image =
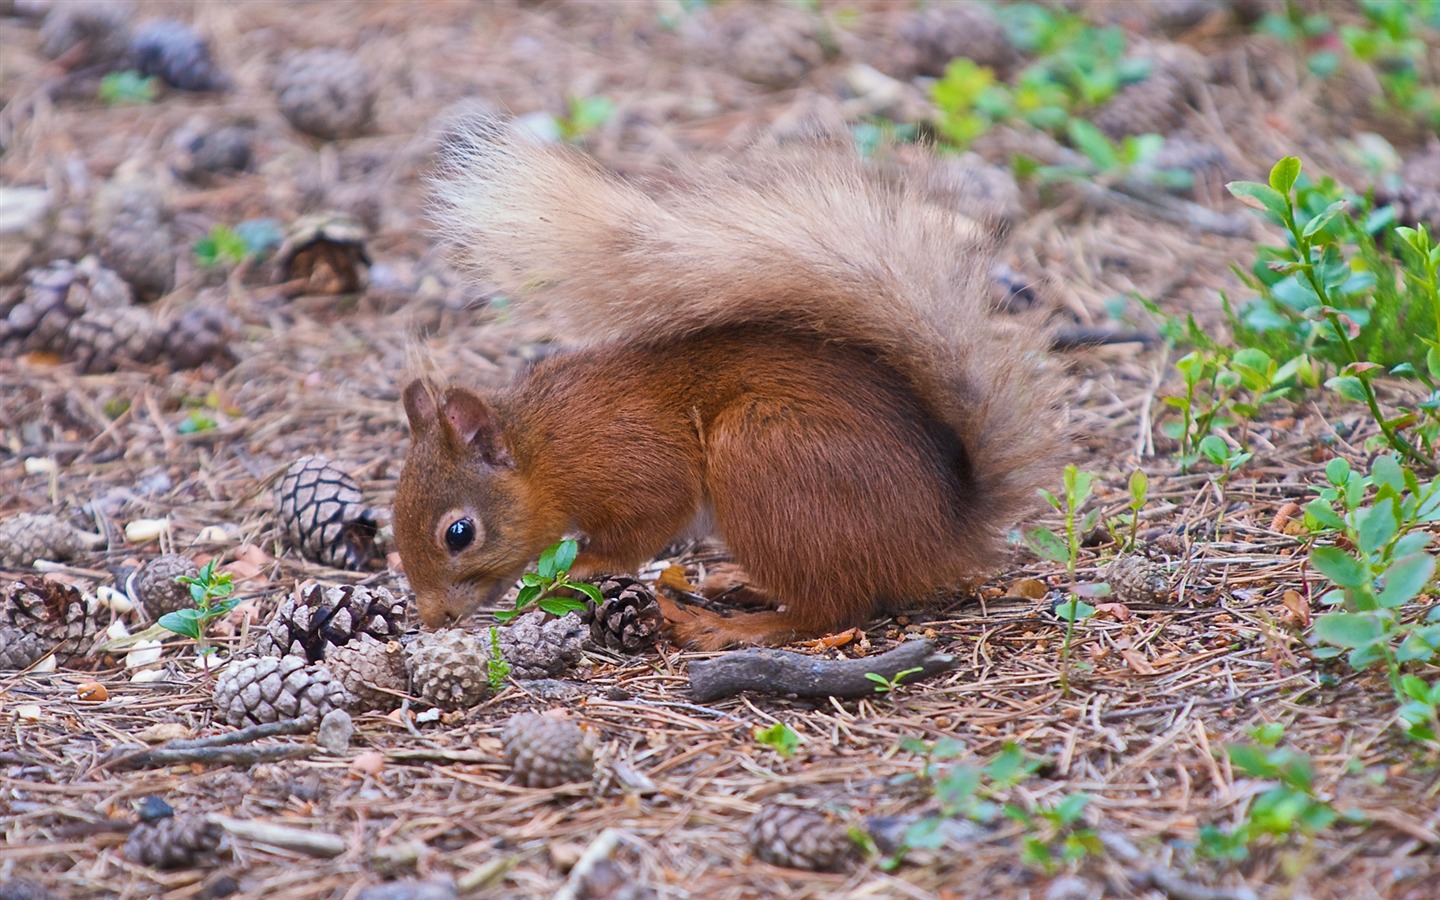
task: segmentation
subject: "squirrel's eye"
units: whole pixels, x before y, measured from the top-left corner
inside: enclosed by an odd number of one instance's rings
[[[452,553],[458,553],[472,544],[476,536],[476,529],[473,520],[469,518],[461,518],[452,523],[445,532],[445,541],[448,548]]]

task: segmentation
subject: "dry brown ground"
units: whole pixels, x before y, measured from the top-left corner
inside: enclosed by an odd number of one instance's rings
[[[564,705],[658,785],[652,794],[538,791],[507,783],[496,736],[511,711],[554,705],[516,687],[468,714],[414,728],[363,715],[351,756],[235,767],[189,767],[114,774],[96,764],[107,750],[158,720],[213,734],[207,681],[173,654],[164,681],[133,686],[113,659],[93,671],[0,676],[0,877],[28,877],[63,897],[218,896],[227,885],[249,898],[342,898],[390,878],[458,878],[478,897],[553,896],[572,861],[606,827],[625,834],[614,856],[628,877],[666,897],[853,897],[1162,895],[1137,874],[1164,865],[1195,890],[1250,887],[1264,896],[1428,897],[1440,892],[1434,762],[1397,738],[1386,684],[1313,662],[1279,599],[1285,587],[1310,591],[1297,542],[1269,529],[1276,508],[1302,497],[1331,448],[1363,459],[1351,412],[1315,403],[1255,429],[1257,460],[1228,490],[1224,532],[1205,535],[1218,501],[1205,476],[1185,475],[1146,446],[1170,362],[1165,351],[1127,346],[1068,355],[1082,466],[1100,475],[1106,515],[1123,510],[1125,477],[1139,464],[1152,476],[1149,529],[1187,535],[1168,601],[1085,626],[1076,653],[1089,664],[1067,696],[1057,686],[1061,629],[1044,603],[999,597],[1025,574],[1059,585],[1065,573],[1018,551],[986,603],[874,625],[864,646],[877,653],[911,630],[929,630],[965,663],[951,675],[889,697],[841,704],[747,697],[697,706],[686,695],[687,653],[668,647],[638,661],[593,654]],[[387,505],[406,441],[396,390],[407,373],[427,366],[477,384],[501,381],[533,334],[479,309],[434,254],[423,214],[423,183],[439,112],[473,97],[517,112],[561,112],[567,95],[606,95],[616,113],[588,144],[607,164],[651,174],[676,154],[712,154],[793,131],[798,121],[842,109],[837,83],[851,62],[883,60],[902,5],[856,2],[839,33],[840,55],[790,90],[765,91],[697,58],[648,4],[421,3],[157,3],[140,8],[189,20],[208,36],[235,89],[220,95],[167,94],[157,105],[112,108],[67,92],[67,76],[38,53],[35,19],[0,18],[5,183],[50,185],[76,205],[130,159],[162,171],[172,131],[195,116],[256,122],[261,134],[254,170],[202,189],[177,183],[170,201],[186,244],[216,224],[267,215],[286,221],[319,205],[350,202],[375,212],[370,252],[393,276],[359,299],[283,298],[258,274],[205,288],[246,324],[234,369],[174,372],[162,366],[86,376],[42,359],[0,359],[0,513],[90,510],[115,540],[67,575],[88,588],[111,582],[110,567],[152,557],[158,546],[126,546],[117,532],[132,518],[170,516],[173,546],[198,556],[251,549],[241,589],[264,614],[299,578],[355,578],[275,553],[267,482],[294,457],[320,451],[355,473],[374,504]],[[749,858],[743,826],[761,802],[785,797],[877,817],[925,810],[920,793],[891,779],[920,769],[901,739],[954,736],[982,760],[1013,740],[1052,762],[1022,790],[1038,802],[1083,790],[1095,828],[1140,850],[1086,860],[1062,886],[1018,862],[1014,828],[885,873],[872,863],[846,875],[819,875],[772,867]],[[1217,289],[1236,287],[1227,265],[1246,261],[1261,231],[1219,237],[1076,196],[1030,194],[1003,255],[1060,315],[1100,322],[1105,300],[1132,291],[1217,325]],[[1279,155],[1299,153],[1311,167],[1353,177],[1335,139],[1369,125],[1305,78],[1295,52],[1225,26],[1182,37],[1217,61],[1262,73],[1250,82],[1212,84],[1185,128],[1223,150],[1227,172],[1197,189],[1198,201],[1233,214],[1219,185],[1228,177],[1258,178]],[[1257,850],[1243,865],[1191,864],[1184,846],[1204,823],[1232,823],[1255,788],[1216,751],[1260,722],[1283,722],[1290,742],[1315,757],[1321,792],[1370,815],[1370,825],[1338,825],[1308,844]],[[326,862],[240,838],[218,868],[161,873],[126,862],[119,851],[138,798],[159,794],[177,809],[294,825],[342,836],[346,852]],[[355,49],[383,85],[371,136],[324,145],[293,132],[276,111],[268,78],[286,51],[323,44]],[[790,760],[755,744],[754,727],[786,721],[804,740]],[[190,399],[209,397],[220,427],[190,436],[177,431]],[[74,686],[96,678],[111,689],[107,703],[79,703]],[[57,482],[23,470],[27,456],[60,460]],[[203,273],[184,271],[176,295],[187,300],[205,285]],[[1088,579],[1114,548],[1087,549],[1080,576]],[[227,542],[197,544],[201,528],[226,525]],[[367,749],[386,755],[378,771],[351,765]],[[18,721],[6,711],[38,703],[39,721]],[[1002,161],[1005,139],[980,147]]]

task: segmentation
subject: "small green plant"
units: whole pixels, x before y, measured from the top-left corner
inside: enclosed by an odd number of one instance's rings
[[[1048,166],[1037,165],[1022,156],[1015,159],[1016,176],[1023,178],[1033,175],[1042,184],[1065,181],[1116,183],[1126,181],[1154,186],[1169,190],[1185,190],[1193,186],[1193,174],[1186,170],[1158,167],[1155,162],[1164,146],[1165,138],[1158,134],[1128,135],[1114,142],[1086,119],[1072,118],[1065,125],[1064,131],[1070,142],[1084,157],[1084,164]]]
[[[238,265],[246,260],[249,254],[248,247],[242,236],[230,227],[216,224],[207,235],[196,242],[193,249],[196,260],[203,268]]]
[[[521,579],[522,586],[517,595],[513,609],[496,611],[496,618],[502,622],[508,622],[534,605],[551,615],[562,616],[570,612],[587,609],[586,601],[558,593],[564,591],[577,592],[596,605],[604,601],[598,588],[591,584],[571,581],[567,575],[578,553],[578,542],[567,538],[548,548],[540,555],[535,572],[526,573]]]
[[[490,642],[490,652],[486,664],[487,683],[491,694],[497,694],[503,689],[511,671],[511,667],[504,658],[499,638],[499,627],[491,626],[489,630]]]
[[[893,693],[900,687],[902,682],[907,676],[924,671],[920,666],[898,671],[893,678],[887,678],[880,673],[870,672],[865,672],[865,678],[876,683],[875,692],[888,694]]]
[[[108,73],[101,79],[98,94],[100,100],[109,105],[147,104],[155,101],[157,84],[155,76],[143,76],[138,71],[126,70]]]
[[[194,608],[180,609],[161,616],[157,624],[172,632],[195,640],[201,655],[207,655],[215,649],[208,645],[206,637],[209,623],[227,614],[240,602],[240,598],[231,596],[234,590],[232,575],[216,571],[217,559],[213,558],[200,571],[197,576],[178,576],[175,581],[187,585],[192,599],[195,604]]]
[[[1340,235],[1358,236],[1345,212],[1348,201],[1339,198],[1312,214],[1300,202],[1304,194],[1296,189],[1302,165],[1296,157],[1285,157],[1272,168],[1268,184],[1233,182],[1227,187],[1237,198],[1283,225],[1287,232],[1287,246],[1273,249],[1264,268],[1282,278],[1295,277],[1287,286],[1294,296],[1279,293],[1279,282],[1268,285],[1272,300],[1286,302],[1303,317],[1321,324],[1312,331],[1315,355],[1325,359],[1320,340],[1332,343],[1342,369],[1324,384],[1343,398],[1364,403],[1380,429],[1385,444],[1415,462],[1428,466],[1432,461],[1402,431],[1423,422],[1419,435],[1422,444],[1440,436],[1440,424],[1436,424],[1434,390],[1426,405],[1389,418],[1381,411],[1372,382],[1385,368],[1374,351],[1376,335],[1408,335],[1414,349],[1410,367],[1398,374],[1417,373],[1416,363],[1440,362],[1440,339],[1440,297],[1429,303],[1428,284],[1440,262],[1440,251],[1432,255],[1428,235],[1414,231],[1425,301],[1378,308],[1386,294],[1378,289],[1384,283],[1402,294],[1414,289],[1396,287],[1403,275],[1403,265],[1380,263],[1364,272],[1349,259]],[[1363,340],[1366,325],[1374,325],[1369,342]],[[1440,381],[1439,364],[1427,377]],[[1372,311],[1364,308],[1371,300],[1377,305]]]
[[[1061,688],[1068,694],[1071,649],[1076,622],[1094,616],[1095,607],[1081,601],[1075,589],[1075,579],[1081,539],[1098,521],[1100,510],[1096,507],[1080,517],[1080,509],[1093,493],[1094,476],[1080,471],[1073,463],[1065,468],[1063,478],[1064,498],[1042,489],[1041,493],[1048,503],[1064,516],[1064,538],[1047,528],[1036,526],[1025,529],[1022,534],[1027,545],[1042,558],[1066,565],[1070,589],[1068,601],[1058,607],[1055,613],[1067,623],[1062,649]]]
[[[787,759],[793,756],[798,749],[801,740],[798,734],[783,722],[776,722],[770,726],[763,728],[757,726],[754,730],[753,735],[756,742],[773,750],[780,756]]]
[[[1344,540],[1311,549],[1309,564],[1335,587],[1318,599],[1332,610],[1315,618],[1312,632],[1321,645],[1314,654],[1324,659],[1343,655],[1356,671],[1383,664],[1400,707],[1400,722],[1411,739],[1440,744],[1440,680],[1426,681],[1424,677],[1440,650],[1440,608],[1416,603],[1433,586],[1437,561],[1428,548],[1432,538],[1429,529],[1440,520],[1440,481],[1423,483],[1392,456],[1377,457],[1367,478],[1354,471],[1344,458],[1332,459],[1325,469],[1326,484],[1305,508],[1306,522],[1316,534],[1336,534]]]
[[[1136,469],[1131,473],[1128,483],[1130,499],[1127,505],[1128,512],[1119,517],[1121,524],[1129,531],[1125,539],[1124,552],[1136,552],[1140,514],[1148,499],[1148,474],[1142,469]]]
[[[614,103],[609,98],[601,96],[580,97],[572,95],[567,102],[567,114],[562,118],[556,118],[556,124],[560,135],[563,140],[570,143],[579,143],[596,130],[602,127],[612,118],[614,111]]]
[[[195,434],[215,430],[218,426],[216,419],[205,411],[197,408],[189,411],[185,419],[177,426],[177,431],[181,434]]]
[[[1278,746],[1284,734],[1283,726],[1272,722],[1249,732],[1256,743],[1227,745],[1225,752],[1234,766],[1251,777],[1273,783],[1253,798],[1238,824],[1227,830],[1209,824],[1200,830],[1197,853],[1208,858],[1236,861],[1246,859],[1254,843],[1262,839],[1283,843],[1298,837],[1311,837],[1331,825],[1341,817],[1331,804],[1316,795],[1313,764],[1308,755],[1290,748]]]
[[[1219,510],[1215,527],[1217,535],[1223,522],[1225,504],[1224,493],[1233,472],[1253,458],[1253,454],[1240,446],[1233,446],[1219,436],[1211,434],[1201,439],[1198,449],[1201,456],[1221,470],[1213,482],[1219,499]]]
[[[948,761],[965,754],[964,746],[952,739],[940,739],[932,744],[911,738],[901,742],[901,749],[923,756],[925,760],[919,777],[928,784],[939,806],[939,814],[923,816],[910,825],[902,839],[900,849],[880,866],[886,869],[896,869],[910,849],[940,849],[946,842],[946,820],[961,819],[990,824],[1002,816],[1022,826],[1022,861],[1049,874],[1088,855],[1101,853],[1103,849],[1096,833],[1082,822],[1083,811],[1090,799],[1082,794],[1066,795],[1053,804],[1006,801],[1003,797],[1034,774],[1044,761],[1027,754],[1017,745],[1009,742],[985,767]]]

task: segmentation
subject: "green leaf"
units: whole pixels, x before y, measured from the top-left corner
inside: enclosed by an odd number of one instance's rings
[[[1285,196],[1265,185],[1252,182],[1237,182],[1227,184],[1227,190],[1244,204],[1258,210],[1268,211],[1277,218],[1283,220],[1289,209],[1289,205]]]
[[[155,76],[145,76],[134,70],[109,72],[101,79],[98,94],[100,100],[108,105],[143,104],[154,102],[157,82]]]
[[[1385,585],[1377,597],[1378,604],[1384,608],[1397,608],[1419,596],[1434,576],[1436,565],[1435,558],[1426,553],[1419,553],[1396,560],[1384,572]]]
[[[1131,508],[1137,510],[1143,506],[1148,496],[1148,475],[1141,469],[1135,469],[1129,479],[1129,489],[1132,499]]]
[[[1367,394],[1360,379],[1353,376],[1335,376],[1324,382],[1327,388],[1334,391],[1347,401],[1358,403],[1367,403]]]
[[[554,562],[556,569],[556,574],[562,574],[567,573],[573,565],[578,554],[578,541],[571,539],[567,539],[560,542],[555,549]]]
[[[174,633],[197,640],[202,637],[200,614],[197,610],[189,609],[183,609],[162,615],[157,623],[162,627]]]
[[[1347,200],[1340,200],[1331,204],[1323,211],[1310,219],[1301,233],[1304,237],[1309,238],[1324,228],[1349,206]]]
[[[783,758],[788,758],[794,755],[800,744],[800,737],[796,732],[783,722],[777,722],[766,728],[756,727],[753,733],[757,743],[771,748]]]
[[[549,580],[541,577],[538,573],[528,572],[522,575],[521,580],[522,585],[528,587],[537,586],[541,586]]]
[[[1358,648],[1370,646],[1383,639],[1384,634],[1382,625],[1371,615],[1343,612],[1332,612],[1323,614],[1315,619],[1313,628],[1315,636],[1325,643],[1345,648]]]
[[[1398,530],[1400,525],[1398,505],[1393,497],[1386,501],[1378,502],[1374,506],[1361,510],[1356,516],[1361,556],[1372,556],[1385,546]]]
[[[1214,435],[1208,435],[1200,441],[1198,448],[1201,455],[1215,465],[1222,465],[1228,457],[1228,447],[1222,439]]]
[[[1055,806],[1054,811],[1063,824],[1071,824],[1081,816],[1086,805],[1090,802],[1091,798],[1087,794],[1078,793],[1066,796]]]
[[[1057,617],[1066,622],[1078,622],[1087,620],[1095,614],[1096,608],[1087,603],[1078,601],[1073,598],[1060,603],[1054,608]]]
[[[1371,580],[1369,569],[1362,561],[1335,547],[1316,547],[1310,554],[1310,564],[1338,586],[1354,588],[1369,584]]]
[[[1257,746],[1245,744],[1236,744],[1226,746],[1226,752],[1233,764],[1243,772],[1253,777],[1269,779],[1278,777],[1277,767],[1270,761],[1269,753]]]
[[[1337,457],[1328,462],[1325,468],[1326,479],[1331,484],[1337,487],[1343,486],[1347,483],[1351,468],[1348,460],[1342,457]]]
[[[508,610],[496,610],[494,613],[495,618],[502,623],[510,622],[520,614],[521,610],[517,608]]]
[[[1101,172],[1113,171],[1120,165],[1114,144],[1092,123],[1080,118],[1072,118],[1067,124],[1067,133],[1073,145],[1095,164],[1096,168]]]
[[[1068,548],[1064,540],[1049,529],[1042,526],[1031,526],[1021,529],[1022,538],[1027,546],[1040,557],[1056,563],[1068,563],[1070,556]]]
[[[586,604],[582,601],[564,597],[549,597],[540,600],[537,604],[538,608],[551,615],[561,617],[569,613],[586,609]]]
[[[571,583],[567,586],[585,595],[594,605],[599,606],[604,602],[604,598],[599,588],[593,584],[583,583]]]
[[[1277,162],[1272,168],[1269,174],[1269,186],[1280,194],[1288,194],[1292,189],[1301,170],[1301,162],[1296,156],[1286,156]]]
[[[524,586],[518,593],[516,598],[515,605],[516,610],[522,611],[526,608],[538,598],[542,592],[542,588],[538,585]]]
[[[561,544],[555,544],[543,550],[537,562],[537,571],[540,577],[553,580],[556,576],[559,570],[557,563],[557,556]]]

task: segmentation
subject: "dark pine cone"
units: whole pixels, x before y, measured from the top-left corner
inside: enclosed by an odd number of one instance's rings
[[[136,826],[127,838],[124,849],[124,857],[130,862],[159,869],[176,869],[196,867],[214,862],[223,834],[221,827],[203,815],[187,814],[163,818]]]
[[[140,29],[132,41],[131,50],[135,66],[143,75],[156,75],[168,85],[186,91],[210,91],[222,89],[225,85],[225,78],[213,62],[208,45],[193,28],[177,20],[160,19],[152,21]]]
[[[362,133],[370,127],[377,94],[368,70],[361,61],[349,53],[340,49],[318,48],[298,53],[288,61],[276,77],[274,84],[281,113],[298,130],[326,139],[348,138]]]
[[[367,507],[354,479],[323,456],[307,456],[296,460],[286,471],[275,488],[274,501],[279,525],[284,536],[307,558],[338,568],[363,569],[375,553],[375,539],[378,531],[373,510]]]
[[[779,866],[817,871],[844,871],[859,857],[859,846],[852,840],[845,824],[820,811],[801,807],[773,804],[761,808],[751,821],[747,833],[754,855],[761,860]]]
[[[34,641],[22,642],[18,634],[39,635],[45,639],[49,651],[61,656],[80,654],[86,640],[94,632],[94,623],[84,598],[76,588],[40,577],[27,576],[18,580],[5,583],[0,593],[0,628],[5,631],[0,637],[8,648],[13,643],[19,646],[32,646]]]
[[[176,580],[179,576],[197,577],[200,569],[193,560],[182,555],[173,553],[159,556],[151,560],[137,571],[128,585],[129,590],[140,603],[152,621],[157,620],[165,614],[193,606],[194,602],[188,585]]]
[[[96,257],[87,257],[78,264],[61,260],[26,273],[27,284],[23,292],[13,292],[9,298],[0,301],[0,351],[7,354],[28,352],[64,353],[68,348],[71,326],[88,310],[127,308],[133,301],[131,289],[115,271],[101,266]]]
[[[262,655],[277,656],[296,655],[311,663],[325,660],[332,650],[362,637],[374,639],[382,644],[398,638],[402,634],[406,608],[404,599],[396,597],[383,587],[371,588],[353,585],[331,586],[317,584],[302,588],[282,601],[256,642],[257,651]]]
[[[590,780],[594,769],[593,748],[582,729],[572,720],[536,713],[524,713],[513,716],[503,729],[501,737],[505,759],[514,771],[516,781],[529,787],[549,788],[564,784]]]
[[[592,640],[598,645],[631,654],[644,652],[653,646],[660,634],[664,621],[653,591],[641,582],[624,576],[610,576],[596,583],[604,598],[600,607],[587,609],[585,616],[588,620]]]

